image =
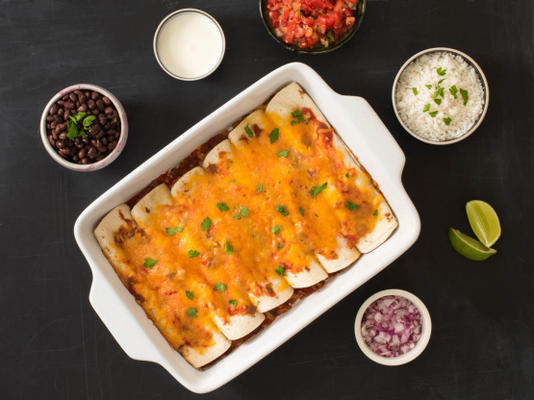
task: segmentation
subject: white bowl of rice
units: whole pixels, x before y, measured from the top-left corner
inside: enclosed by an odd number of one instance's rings
[[[473,133],[480,125],[486,114],[489,101],[489,91],[486,78],[481,68],[473,59],[463,52],[454,49],[442,47],[437,47],[424,50],[416,54],[406,61],[399,71],[394,81],[392,91],[392,102],[395,113],[399,121],[406,131],[416,138],[426,143],[442,145],[455,143],[464,139]]]

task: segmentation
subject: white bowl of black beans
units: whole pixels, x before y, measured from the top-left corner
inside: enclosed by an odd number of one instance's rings
[[[117,98],[109,91],[99,86],[91,84],[76,84],[63,89],[53,96],[46,106],[42,114],[40,125],[40,132],[43,145],[52,158],[61,165],[74,171],[87,172],[98,170],[108,165],[116,159],[124,148],[128,134],[128,124],[125,110]]]

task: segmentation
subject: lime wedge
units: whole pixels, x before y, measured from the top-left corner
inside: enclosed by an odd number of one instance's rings
[[[465,257],[471,260],[477,261],[481,261],[485,260],[496,253],[497,251],[493,249],[487,247],[475,239],[453,228],[449,228],[449,239],[454,249],[459,253]]]
[[[493,208],[486,202],[479,200],[473,200],[466,203],[466,211],[471,228],[479,240],[487,247],[491,247],[499,238],[501,234],[501,228],[498,216]]]

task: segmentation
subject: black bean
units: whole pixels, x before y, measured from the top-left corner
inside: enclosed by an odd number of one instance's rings
[[[75,102],[75,106],[78,107],[81,105],[80,101],[78,100]]]
[[[110,105],[111,104],[111,100],[108,97],[104,96],[102,98],[103,102],[107,105]]]
[[[64,106],[65,108],[70,110],[70,109],[74,108],[74,103],[70,102],[69,103],[68,101],[64,103]]]
[[[54,131],[52,131],[52,135],[55,140],[59,139],[58,138],[58,131],[57,133],[54,129]]]
[[[97,150],[93,147],[91,147],[88,151],[87,155],[92,159],[96,157],[97,155]]]
[[[111,115],[113,112],[113,108],[108,106],[107,108],[106,106],[104,110],[105,114]]]
[[[103,159],[104,157],[105,159],[105,155],[103,154],[101,155],[99,155],[96,159],[96,161],[99,161]]]
[[[107,150],[106,146],[100,145],[102,146],[97,147],[97,150],[101,153],[106,152]]]
[[[53,115],[56,114],[56,113],[58,109],[58,105],[56,104],[54,104],[50,107],[49,114]]]
[[[72,159],[74,162],[78,162],[79,161],[79,157],[76,155],[75,154],[72,158]]]
[[[94,136],[98,139],[100,139],[105,133],[105,132],[101,130]]]
[[[49,114],[46,118],[47,121],[53,121],[54,119],[54,117],[50,115]]]
[[[58,117],[59,116],[63,115],[64,111],[63,108],[58,108],[57,113]]]
[[[98,100],[100,96],[98,92],[93,91],[91,94],[91,99],[95,100],[96,102],[97,98]]]
[[[69,155],[71,152],[70,148],[66,147],[59,149],[59,153],[64,156]]]
[[[89,163],[89,159],[86,157],[85,157],[80,160],[81,164],[87,164]]]
[[[78,112],[86,112],[87,110],[87,105],[83,104],[84,105],[80,105],[77,109]]]
[[[111,128],[111,124],[109,122],[104,124],[104,128],[105,130],[109,130]]]
[[[89,143],[89,139],[86,137],[84,137],[81,139],[84,144],[85,144]]]
[[[58,135],[59,139],[63,140],[67,139],[67,135],[63,132]]]
[[[63,101],[68,100],[69,96],[67,93],[66,95],[62,96],[62,99]]]
[[[95,100],[91,99],[87,101],[87,104],[88,106],[91,110],[95,108],[96,106]]]
[[[96,105],[97,107],[100,111],[104,111],[104,104],[102,100],[100,99],[96,101]]]
[[[105,125],[107,123],[107,119],[105,115],[106,114],[100,114],[99,113],[98,118],[100,125]]]
[[[78,152],[78,156],[80,159],[85,157],[86,156],[86,152],[85,149],[82,149]]]
[[[116,144],[116,142],[112,142],[107,145],[107,149],[110,151],[114,149]]]
[[[77,96],[73,93],[70,93],[69,96],[68,96],[71,101],[74,102],[77,100]]]
[[[108,143],[108,139],[105,137],[101,138],[100,140],[103,145],[107,145]]]

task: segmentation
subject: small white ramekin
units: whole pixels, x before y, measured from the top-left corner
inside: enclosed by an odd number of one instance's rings
[[[98,170],[104,168],[116,159],[123,150],[127,140],[128,134],[128,123],[125,110],[119,100],[109,91],[99,86],[91,84],[81,83],[64,88],[52,97],[45,107],[42,114],[40,124],[40,131],[42,142],[46,150],[53,159],[59,164],[68,169],[81,172],[89,172]],[[119,139],[115,148],[102,160],[87,164],[80,164],[69,161],[65,159],[53,148],[48,139],[46,125],[46,118],[48,115],[50,107],[63,96],[76,90],[88,90],[95,91],[109,98],[118,112],[121,124],[121,129]]]
[[[406,291],[398,289],[388,289],[376,293],[367,299],[358,310],[354,326],[356,339],[357,344],[365,355],[372,360],[380,364],[388,366],[397,366],[410,362],[419,356],[425,349],[430,339],[432,327],[430,315],[428,310],[422,301],[414,295]],[[399,296],[405,298],[412,302],[417,308],[421,314],[422,320],[422,333],[420,338],[413,349],[402,355],[395,357],[384,357],[377,354],[370,349],[365,342],[362,336],[361,329],[362,320],[365,312],[372,303],[381,298],[389,295]]]
[[[212,74],[220,65],[224,57],[226,48],[226,39],[222,28],[215,18],[206,12],[195,8],[183,8],[175,11],[166,16],[159,24],[155,32],[153,42],[153,49],[155,57],[160,67],[170,76],[176,79],[187,81],[194,81],[202,79]],[[218,60],[209,71],[201,75],[194,77],[183,77],[175,74],[166,68],[159,56],[157,46],[157,40],[161,29],[167,21],[178,14],[188,12],[197,13],[207,17],[212,21],[217,28],[221,36],[222,44],[221,53]]]
[[[486,115],[489,103],[489,88],[487,80],[483,71],[479,65],[468,55],[458,50],[445,47],[436,47],[424,50],[417,53],[408,59],[399,70],[394,80],[392,88],[392,103],[395,114],[399,122],[408,133],[415,138],[425,143],[437,145],[445,145],[455,143],[463,140],[472,134],[479,127]],[[401,75],[409,64],[418,58],[426,54],[432,53],[434,52],[447,52],[461,57],[470,65],[474,68],[481,82],[484,92],[484,105],[481,113],[471,128],[466,132],[460,136],[449,140],[438,141],[425,138],[419,135],[415,132],[409,129],[402,119],[398,111],[396,103],[395,96],[397,85]]]

